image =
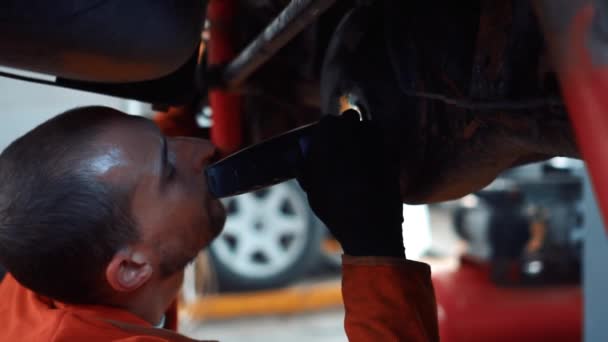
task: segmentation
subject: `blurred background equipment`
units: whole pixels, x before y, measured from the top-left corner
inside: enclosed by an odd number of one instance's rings
[[[490,185],[481,191],[463,198],[454,214],[454,226],[460,236],[469,243],[471,255],[483,260],[492,259],[496,280],[509,282],[509,263],[514,262],[520,263],[520,281],[548,283],[549,282],[578,282],[580,278],[580,271],[582,248],[582,214],[579,209],[582,192],[583,180],[577,171],[583,167],[579,161],[568,159],[557,159],[521,167],[505,173]]]
[[[458,201],[452,215],[455,231],[468,245],[461,258],[460,266],[454,270],[435,275],[433,279],[440,311],[440,324],[442,339],[448,341],[576,341],[582,338],[582,302],[581,277],[582,229],[579,208],[582,193],[583,179],[577,171],[582,167],[581,162],[569,160],[558,168],[554,167],[559,161],[553,160],[518,168],[505,173],[483,190]]]

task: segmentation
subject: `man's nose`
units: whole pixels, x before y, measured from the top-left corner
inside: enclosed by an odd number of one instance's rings
[[[218,153],[216,148],[212,145],[210,141],[196,138],[185,137],[176,138],[181,145],[186,145],[184,150],[188,150],[190,152],[187,159],[191,164],[194,172],[199,173],[203,172],[205,168],[213,159]]]

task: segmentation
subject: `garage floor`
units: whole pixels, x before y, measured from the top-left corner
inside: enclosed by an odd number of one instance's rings
[[[194,322],[183,322],[181,328],[182,333],[191,337],[201,339],[214,339],[223,342],[240,342],[244,341],[251,342],[277,342],[281,341],[298,342],[310,341],[321,342],[335,342],[347,340],[343,329],[344,309],[335,309],[333,310],[288,316],[275,316],[218,321]]]

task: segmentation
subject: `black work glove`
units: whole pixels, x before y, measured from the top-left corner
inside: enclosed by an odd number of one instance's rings
[[[298,176],[298,181],[308,196],[309,203],[313,211],[325,224],[341,245],[346,254],[354,256],[378,256],[405,257],[402,230],[403,217],[399,186],[399,170],[397,164],[389,162],[388,154],[382,143],[381,131],[370,121],[359,121],[357,111],[351,110],[344,113],[342,117],[327,116],[320,121],[318,128],[313,134],[306,152],[305,161]]]

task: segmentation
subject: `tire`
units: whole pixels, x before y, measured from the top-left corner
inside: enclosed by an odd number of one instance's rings
[[[320,258],[320,247],[322,236],[322,228],[318,220],[312,213],[308,205],[305,195],[295,182],[290,181],[256,192],[233,197],[223,200],[227,210],[227,220],[223,232],[210,247],[210,256],[218,278],[220,290],[225,291],[253,290],[280,287],[300,277],[317,264]]]

